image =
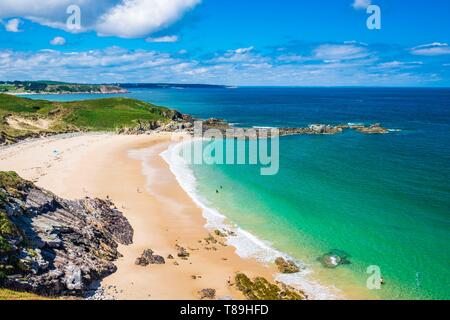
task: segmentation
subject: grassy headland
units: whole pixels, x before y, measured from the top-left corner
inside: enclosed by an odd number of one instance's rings
[[[155,121],[168,122],[178,114],[176,111],[137,100],[125,98],[111,98],[64,102],[55,102],[44,100],[34,100],[0,93],[0,143],[10,143],[28,137],[38,136],[44,134],[51,134],[82,131],[113,131],[125,128],[134,128],[142,122],[147,123]]]
[[[78,84],[61,82],[51,81],[0,81],[0,93],[24,94],[29,93],[52,93],[56,94],[69,93],[123,93],[127,91],[119,86],[111,85],[89,84]]]

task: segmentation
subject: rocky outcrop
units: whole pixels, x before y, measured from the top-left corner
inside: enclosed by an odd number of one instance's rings
[[[321,124],[313,124],[305,128],[279,128],[279,136],[294,135],[332,135],[341,133],[345,130],[355,130],[361,133],[366,134],[386,134],[390,131],[388,129],[384,128],[379,124],[375,124],[367,126],[361,125],[336,125],[336,126]]]
[[[110,201],[88,198],[80,200],[65,200],[22,179],[12,172],[0,172],[0,285],[15,290],[34,292],[43,295],[82,295],[97,281],[114,272],[116,268],[112,262],[121,256],[117,249],[119,243],[126,245],[132,243],[133,229],[125,218]]]
[[[367,127],[363,126],[353,126],[353,128],[359,132],[366,134],[386,134],[390,131],[388,129],[384,128],[379,124],[374,124]]]
[[[296,273],[300,271],[300,268],[292,261],[288,260],[288,261],[281,257],[277,257],[279,258],[276,258],[275,263],[277,265],[279,272],[287,274]]]
[[[362,125],[350,125],[348,124],[338,125],[316,124],[312,124],[307,127],[287,128],[277,128],[279,136],[296,135],[333,135],[341,133],[347,130],[354,130],[364,134],[385,134],[390,133],[388,129],[383,127],[379,124],[373,124],[368,126]],[[270,136],[276,133],[271,131],[273,130],[262,128],[238,128],[230,126],[225,120],[213,118],[201,121],[201,130],[204,134],[208,130],[214,129],[219,131],[228,138],[239,138],[237,139],[263,137]],[[192,134],[194,131],[194,122],[198,120],[186,115],[183,115],[167,124],[159,126],[155,131],[177,132],[181,131]]]
[[[135,264],[138,265],[143,266],[147,266],[150,264],[165,264],[165,259],[161,256],[153,254],[155,253],[150,249],[145,249],[141,256],[136,259]]]
[[[236,286],[244,295],[247,299],[252,300],[304,300],[308,297],[301,291],[295,289],[282,283],[273,284],[268,281],[264,278],[260,277],[256,277],[253,281],[249,279],[246,275],[242,273],[238,273],[235,277]]]
[[[99,90],[100,93],[103,94],[121,94],[128,93],[128,90],[125,89],[118,86],[104,85],[100,85]]]

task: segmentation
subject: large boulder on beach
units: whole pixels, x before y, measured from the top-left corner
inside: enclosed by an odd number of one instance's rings
[[[143,266],[147,266],[150,264],[165,264],[165,259],[161,256],[153,254],[155,253],[150,249],[145,249],[141,256],[136,259],[135,264],[138,265]]]
[[[177,245],[176,244],[177,256],[181,258],[186,259],[190,256],[189,252],[186,250],[187,249],[181,246]]]
[[[296,273],[300,271],[300,269],[293,261],[289,260],[285,260],[285,259],[281,257],[277,257],[279,258],[276,258],[275,263],[277,265],[278,269],[281,273],[287,274]]]

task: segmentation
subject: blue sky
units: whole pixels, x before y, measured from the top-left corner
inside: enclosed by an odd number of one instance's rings
[[[81,82],[174,82],[246,85],[351,86],[450,86],[450,21],[448,17],[450,2],[446,0],[428,1],[422,0],[241,0],[42,0],[2,0],[0,4],[0,80],[30,80],[44,79]],[[370,15],[365,11],[368,5],[377,5],[381,10],[381,30],[369,30],[365,23]],[[80,30],[69,30],[66,21],[70,15],[65,11],[72,4],[78,5],[81,13]]]

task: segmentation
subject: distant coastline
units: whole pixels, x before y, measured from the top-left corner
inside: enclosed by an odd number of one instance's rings
[[[70,83],[50,81],[0,81],[0,93],[3,93],[15,95],[40,94],[104,94],[127,93],[127,90],[116,85],[104,84],[86,84]]]
[[[3,93],[16,96],[25,95],[33,95],[46,94],[50,95],[73,94],[124,94],[129,93],[128,89],[234,89],[238,87],[223,85],[201,84],[158,83],[107,83],[97,84],[75,83],[70,83],[54,81],[0,81],[0,93]]]

